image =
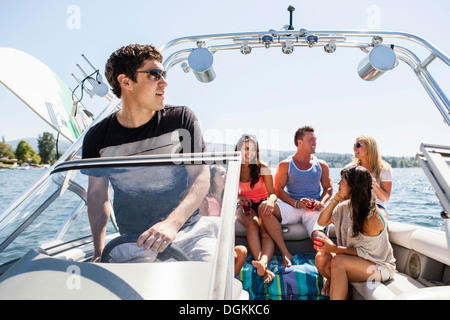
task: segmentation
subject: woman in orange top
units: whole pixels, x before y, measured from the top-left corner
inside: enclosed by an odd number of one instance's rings
[[[267,267],[269,262],[273,255],[274,249],[274,243],[269,234],[268,234],[260,220],[259,215],[267,216],[271,214],[276,210],[280,211],[276,203],[277,198],[273,184],[273,178],[270,167],[264,162],[259,159],[259,148],[258,143],[255,137],[247,134],[241,137],[237,143],[235,151],[241,151],[243,159],[240,172],[239,193],[239,206],[237,210],[237,220],[246,227],[249,249],[255,259],[252,263],[257,270],[257,274],[264,277],[264,282],[270,282],[275,276],[273,272]]]

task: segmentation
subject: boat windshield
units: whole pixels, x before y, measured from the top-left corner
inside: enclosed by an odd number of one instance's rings
[[[230,197],[236,199],[237,174],[225,181],[230,166],[228,160],[223,158],[208,163],[203,156],[199,161],[191,158],[187,161],[168,157],[128,157],[70,161],[55,168],[50,176],[23,202],[14,210],[1,216],[0,229],[4,231],[0,235],[0,264],[19,258],[34,247],[44,248],[50,255],[59,250],[64,243],[70,249],[88,243],[92,247],[90,218],[94,220],[102,216],[105,210],[110,214],[106,230],[107,241],[120,235],[140,235],[154,226],[163,226],[169,216],[184,221],[173,243],[188,255],[189,260],[204,261],[213,260],[223,211],[222,199],[226,192],[227,186],[234,195]],[[111,254],[113,261],[124,262],[142,258],[147,259],[147,252],[139,251],[134,243],[134,248],[126,254],[119,254],[120,250],[116,250]],[[84,261],[90,261],[93,249],[89,252],[83,249],[85,253]],[[225,189],[224,193],[213,191],[215,187]],[[234,214],[235,206],[230,206],[230,214]],[[209,184],[217,176],[216,183]],[[214,178],[210,179],[211,171]]]

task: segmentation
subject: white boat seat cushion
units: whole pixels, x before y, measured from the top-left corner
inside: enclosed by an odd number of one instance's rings
[[[310,238],[306,229],[302,223],[295,223],[297,224],[282,225],[283,236],[286,241],[298,241],[305,240]],[[235,235],[238,237],[246,237],[246,230],[244,226],[240,222],[236,220],[235,225]],[[335,229],[333,224],[328,227],[328,234],[330,238],[335,238]]]
[[[389,300],[394,299],[402,295],[410,293],[426,287],[406,274],[395,272],[393,279],[390,280],[383,283],[361,282],[357,283],[353,282],[351,284],[354,290],[362,297],[367,300]]]
[[[307,231],[305,227],[300,223],[295,224],[283,225],[282,224],[283,236],[286,241],[298,241],[302,240],[309,239],[309,236]],[[246,237],[246,230],[244,226],[238,221],[236,219],[235,226],[235,235],[238,237]]]

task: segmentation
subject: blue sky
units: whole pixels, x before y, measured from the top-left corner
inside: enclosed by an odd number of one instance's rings
[[[251,132],[257,135],[263,148],[294,150],[293,135],[298,127],[307,124],[315,127],[318,140],[317,152],[351,153],[355,138],[363,133],[375,136],[382,154],[414,156],[421,142],[450,144],[450,130],[411,70],[403,63],[373,82],[365,82],[358,77],[356,69],[359,62],[365,56],[360,50],[340,48],[331,55],[318,48],[296,48],[291,55],[284,55],[279,48],[256,50],[246,57],[237,51],[216,53],[214,57],[217,77],[211,84],[198,83],[192,73],[185,74],[177,65],[168,74],[169,85],[166,91],[166,103],[187,105],[194,110],[202,124],[206,141],[234,143],[243,132]],[[450,45],[448,41],[450,2],[445,0],[347,1],[320,0],[314,1],[218,0],[114,1],[17,0],[0,3],[0,46],[11,47],[27,52],[45,63],[73,89],[77,84],[70,74],[76,71],[75,64],[82,62],[81,53],[85,54],[103,72],[105,63],[111,53],[123,45],[134,43],[154,44],[157,48],[172,39],[190,35],[258,31],[281,28],[289,22],[287,8],[291,3],[296,9],[293,20],[295,29],[305,28],[309,30],[352,30],[374,28],[412,33],[426,38],[449,55]],[[9,140],[36,136],[44,131],[54,132],[2,85],[0,89],[0,135]],[[450,68],[434,62],[430,71],[450,98]],[[84,100],[84,105],[96,115],[106,104],[102,99]]]

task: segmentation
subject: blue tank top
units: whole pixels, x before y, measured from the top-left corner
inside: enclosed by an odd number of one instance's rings
[[[288,178],[286,186],[286,192],[294,199],[299,200],[302,198],[306,198],[311,199],[320,200],[322,170],[317,158],[318,157],[313,156],[313,162],[312,167],[307,170],[301,170],[297,168],[291,156],[289,161]]]

